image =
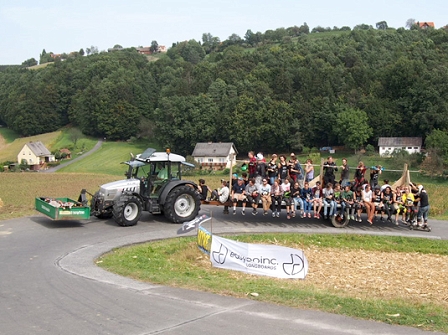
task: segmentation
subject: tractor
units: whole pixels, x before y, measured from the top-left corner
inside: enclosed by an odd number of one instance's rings
[[[142,211],[147,211],[153,214],[164,214],[167,219],[174,223],[179,223],[192,220],[197,216],[200,209],[200,198],[197,192],[197,185],[191,181],[182,180],[182,166],[194,167],[194,165],[187,162],[183,156],[171,153],[169,149],[164,152],[158,152],[154,149],[150,148],[135,157],[131,154],[131,160],[122,163],[127,164],[126,179],[105,184],[93,195],[85,190],[81,191],[79,201],[88,206],[86,193],[92,196],[90,203],[91,214],[101,219],[113,218],[119,226],[131,226],[136,225],[142,215]]]

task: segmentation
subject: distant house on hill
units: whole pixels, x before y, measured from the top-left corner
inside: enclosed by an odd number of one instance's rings
[[[17,156],[17,160],[20,165],[24,160],[29,165],[31,170],[38,170],[43,167],[46,163],[50,162],[55,161],[55,158],[42,142],[38,141],[34,142],[29,142],[25,144]]]
[[[150,55],[152,54],[152,50],[151,52],[150,47],[138,47],[137,49],[138,53],[146,55]]]
[[[61,158],[62,156],[67,159],[71,159],[71,151],[69,149],[63,148],[64,149],[60,149],[59,151],[61,154]]]
[[[434,22],[417,22],[418,27],[424,29],[431,28],[435,28]]]
[[[421,151],[422,141],[422,137],[379,137],[378,142],[379,152],[380,156],[389,156],[396,150],[405,150],[410,154],[414,153],[418,153]]]
[[[206,143],[197,143],[192,154],[193,158],[204,168],[216,170],[221,170],[236,165],[236,159],[237,151],[235,145],[232,143],[218,143],[208,142]]]

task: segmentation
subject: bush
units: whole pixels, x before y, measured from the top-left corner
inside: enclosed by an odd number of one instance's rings
[[[372,146],[374,145],[368,144],[365,149],[366,153],[367,156],[371,156],[375,155],[376,151],[375,153],[375,148]]]

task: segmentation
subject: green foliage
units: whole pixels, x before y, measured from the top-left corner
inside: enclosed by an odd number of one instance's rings
[[[425,142],[428,149],[431,155],[435,155],[443,159],[444,163],[448,165],[448,136],[447,132],[438,129],[434,129],[427,137]]]
[[[374,146],[370,144],[368,144],[365,148],[366,153],[368,156],[372,156],[376,154]]]
[[[448,31],[444,29],[389,29],[385,21],[379,21],[375,28],[361,23],[352,30],[348,27],[316,27],[310,32],[308,25],[271,29],[263,33],[247,30],[243,38],[234,33],[224,42],[208,33],[202,35],[202,44],[194,40],[177,43],[155,62],[148,62],[147,57],[138,54],[134,48],[108,53],[98,53],[98,47],[85,48],[87,57],[80,57],[82,50],[72,55],[62,55],[64,62],[57,61],[51,66],[31,71],[20,67],[6,67],[0,73],[0,123],[24,136],[43,133],[71,124],[88,136],[127,141],[130,137],[154,139],[180,153],[189,154],[198,141],[234,142],[240,151],[259,150],[267,153],[282,150],[302,150],[306,148],[345,144],[355,150],[366,144],[376,145],[378,136],[428,136],[435,129],[448,129]],[[50,54],[43,50],[40,59],[41,63],[51,60]]]
[[[340,106],[340,111],[337,115],[334,131],[338,136],[341,142],[348,147],[354,149],[355,151],[364,145],[373,132],[368,123],[368,117],[366,112],[344,106]]]

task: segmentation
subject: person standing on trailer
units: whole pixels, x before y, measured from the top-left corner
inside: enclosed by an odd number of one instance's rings
[[[280,161],[278,165],[278,179],[280,179],[282,183],[285,179],[289,178],[289,172],[288,165],[286,161],[286,156],[282,155],[280,155]]]
[[[341,172],[341,182],[340,180],[341,188],[344,189],[346,188],[344,187],[350,184],[349,175],[349,167],[347,164],[347,159],[345,158],[342,159]]]
[[[273,154],[267,166],[267,172],[269,179],[269,184],[273,186],[274,182],[278,177],[278,173],[277,156],[276,154]]]
[[[248,167],[249,173],[249,179],[254,178],[256,177],[257,167],[257,159],[253,151],[249,151],[251,152],[248,152],[249,164],[249,169]]]
[[[423,228],[427,228],[428,216],[430,208],[428,195],[426,191],[423,186],[424,185],[419,185],[418,187],[418,191],[416,201],[417,199],[421,202],[420,203],[419,209],[417,215],[417,224]]]
[[[335,176],[334,172],[339,170],[338,169],[338,168],[333,160],[333,156],[329,156],[327,160],[327,162],[325,162],[323,166],[324,174],[324,184],[323,186],[325,187],[327,183],[331,183],[333,186],[335,181]]]

